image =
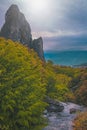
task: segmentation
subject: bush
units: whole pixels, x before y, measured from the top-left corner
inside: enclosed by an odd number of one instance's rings
[[[46,88],[45,90],[45,85],[42,81],[42,71],[43,73],[42,63],[40,59],[38,57],[36,53],[32,50],[30,50],[26,47],[25,47],[18,43],[15,43],[10,40],[6,40],[2,38],[0,38],[0,130],[30,130],[28,129],[32,130],[37,128],[38,127],[42,126],[43,122],[42,114],[45,108],[46,104],[47,103],[43,102],[43,97],[44,99]]]
[[[74,130],[87,130],[87,112],[86,112],[79,114],[74,121]]]
[[[76,94],[76,98],[77,102],[86,106],[87,106],[87,80],[84,80],[81,85],[76,91],[75,94]]]

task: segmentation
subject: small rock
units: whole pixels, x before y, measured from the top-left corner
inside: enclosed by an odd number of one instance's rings
[[[77,109],[73,108],[70,109],[70,114],[76,113]]]
[[[45,115],[49,112],[46,110],[42,113]]]

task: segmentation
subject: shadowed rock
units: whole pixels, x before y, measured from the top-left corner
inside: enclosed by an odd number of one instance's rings
[[[10,39],[14,41],[17,41],[29,47],[29,48],[33,48],[37,53],[39,57],[43,60],[44,60],[43,46],[43,42],[42,38],[40,38],[36,40],[32,41],[31,29],[30,26],[25,17],[24,14],[21,13],[18,7],[19,6],[12,4],[14,5],[11,5],[9,9],[7,11],[5,15],[5,23],[1,29],[0,35],[1,37],[5,37],[6,39]]]
[[[8,39],[12,39],[14,41],[18,41],[24,44],[25,44],[30,47],[31,45],[32,38],[30,26],[26,20],[24,15],[20,12],[17,5],[12,5],[7,11],[5,15],[5,23],[2,28],[1,31],[0,36],[2,36]]]
[[[41,37],[40,38],[33,40],[32,44],[32,48],[37,52],[38,52],[38,56],[41,57],[42,60],[44,60],[44,56],[43,47],[43,41]]]
[[[63,104],[59,102],[50,98],[51,97],[46,97],[46,102],[49,104],[47,108],[48,112],[60,112],[64,110],[64,106],[62,105]]]

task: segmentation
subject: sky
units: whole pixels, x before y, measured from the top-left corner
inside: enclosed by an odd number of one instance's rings
[[[11,4],[17,4],[21,12],[24,13],[25,16],[31,27],[32,33],[33,38],[37,38],[41,36],[43,37],[44,45],[44,50],[87,50],[87,0],[0,0],[0,28],[1,28],[4,22],[4,17],[7,10]]]

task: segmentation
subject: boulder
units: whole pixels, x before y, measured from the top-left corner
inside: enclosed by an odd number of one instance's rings
[[[47,111],[50,112],[62,112],[64,110],[64,106],[62,105],[63,104],[55,100],[48,97],[47,96],[46,101],[48,104]]]
[[[70,114],[76,113],[77,112],[81,112],[81,110],[75,108],[71,108],[70,110]]]
[[[76,113],[77,111],[77,109],[73,108],[70,109],[70,114]]]

